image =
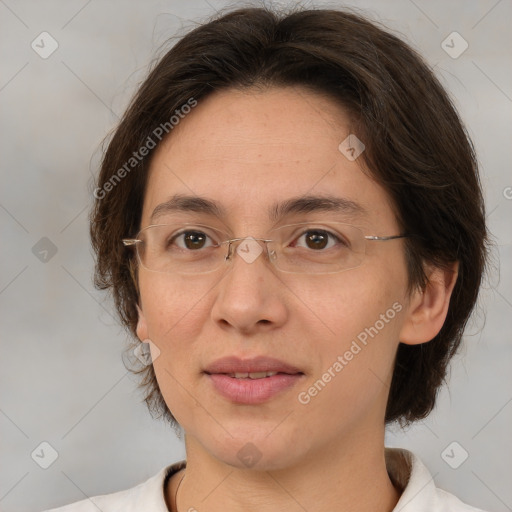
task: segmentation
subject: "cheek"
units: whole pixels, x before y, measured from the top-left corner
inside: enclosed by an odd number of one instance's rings
[[[148,337],[161,349],[162,360],[168,359],[168,355],[193,348],[194,341],[198,339],[207,314],[206,307],[207,296],[211,285],[209,286],[194,277],[189,277],[177,279],[173,276],[167,276],[163,274],[150,274],[142,277],[139,282],[143,310],[148,332]]]
[[[390,382],[402,319],[402,313],[405,309],[404,300],[405,283],[402,271],[389,268],[385,271],[377,265],[366,269],[362,267],[340,275],[323,286],[320,281],[302,290],[302,300],[315,314],[317,330],[313,329],[313,324],[305,318],[302,327],[310,336],[310,351],[313,337],[315,352],[320,354],[319,362],[309,380],[301,390],[303,394],[298,401],[311,407],[310,411],[318,410],[319,418],[324,416],[320,411],[331,410],[333,425],[345,418],[349,409],[356,415],[370,409],[369,403],[383,399]],[[335,286],[332,281],[340,283]]]
[[[393,269],[366,266],[331,276],[313,276],[308,281],[304,280],[300,286],[289,286],[297,300],[295,307],[302,312],[297,315],[305,330],[310,333],[314,330],[321,337],[325,338],[325,345],[335,344],[336,348],[342,348],[344,343],[354,338],[361,332],[378,322],[377,327],[381,330],[388,332],[391,323],[396,327],[397,309],[404,309],[404,298],[405,282],[401,271],[397,272]],[[383,315],[386,329],[382,329],[381,315]],[[400,304],[393,308],[394,303]]]
[[[198,362],[201,358],[201,348],[200,343],[208,312],[206,308],[207,296],[212,284],[208,286],[193,278],[183,278],[179,279],[161,274],[145,274],[139,281],[142,305],[149,338],[158,348],[160,352],[153,365],[159,388],[167,405],[180,424],[186,424],[191,415],[197,414],[198,403],[190,398],[186,390],[192,389],[199,374]]]
[[[317,428],[329,431],[334,431],[365,423],[364,418],[370,416],[380,422],[384,414],[396,350],[398,329],[396,317],[386,323],[381,319],[366,322],[367,327],[361,329],[358,321],[349,326],[333,340],[319,340],[325,343],[322,347],[322,363],[298,391],[297,402],[303,406],[304,413]],[[385,311],[390,311],[389,318],[396,312],[392,307]],[[324,411],[330,411],[327,416]]]

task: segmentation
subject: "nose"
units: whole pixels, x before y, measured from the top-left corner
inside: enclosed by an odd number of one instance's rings
[[[268,331],[283,325],[288,317],[288,309],[282,280],[268,259],[266,250],[263,242],[259,242],[250,236],[231,244],[229,255],[228,267],[217,288],[218,292],[211,313],[213,319],[222,329],[232,329],[247,335],[261,331]]]

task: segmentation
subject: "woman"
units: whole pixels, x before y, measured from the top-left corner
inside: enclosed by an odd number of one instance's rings
[[[476,511],[435,486],[428,471],[413,453],[384,447],[385,425],[397,421],[403,425],[428,416],[475,302],[485,265],[487,239],[484,208],[473,147],[446,93],[418,55],[400,40],[356,14],[331,10],[305,10],[286,15],[263,9],[239,9],[201,26],[184,37],[161,60],[142,85],[111,140],[102,162],[90,230],[97,257],[96,284],[112,291],[122,321],[138,339],[138,351],[149,348],[152,359],[142,370],[148,406],[185,430],[186,460],[163,469],[157,476],[133,489],[84,501],[57,510],[231,511],[246,510]]]

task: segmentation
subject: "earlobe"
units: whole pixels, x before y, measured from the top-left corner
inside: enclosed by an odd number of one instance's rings
[[[143,341],[149,338],[146,320],[143,312],[139,305],[137,305],[138,319],[136,331],[138,337],[140,341]]]
[[[445,321],[447,314],[451,296],[458,276],[458,262],[454,262],[450,267],[443,268],[437,267],[430,267],[430,272],[427,273],[428,281],[424,290],[419,289],[412,293],[406,314],[407,316],[402,326],[399,339],[401,343],[412,345],[424,343],[433,339],[440,331]]]

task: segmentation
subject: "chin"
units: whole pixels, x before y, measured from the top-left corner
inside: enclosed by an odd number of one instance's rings
[[[300,454],[297,449],[297,444],[293,444],[293,450],[288,442],[279,435],[270,441],[267,430],[259,436],[257,435],[242,436],[238,435],[234,438],[229,437],[223,440],[224,445],[214,441],[211,446],[205,443],[206,448],[210,451],[211,455],[223,463],[238,469],[242,469],[262,471],[273,471],[287,468],[296,464]]]

